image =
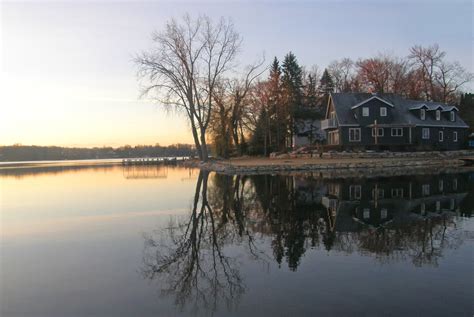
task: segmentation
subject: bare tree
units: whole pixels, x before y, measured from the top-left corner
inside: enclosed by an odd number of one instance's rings
[[[213,114],[212,128],[216,143],[217,154],[226,158],[229,157],[230,147],[232,142],[240,156],[243,152],[246,144],[245,137],[247,125],[246,120],[250,110],[251,102],[249,96],[249,91],[251,90],[253,83],[266,69],[260,69],[265,60],[263,60],[248,67],[245,74],[241,78],[223,79],[218,83],[218,92],[215,96],[216,110]]]
[[[433,45],[425,48],[419,45],[413,46],[410,50],[410,55],[407,57],[412,61],[412,66],[419,69],[422,76],[423,87],[425,98],[429,101],[435,98],[436,73],[437,69],[442,61],[446,54],[445,52],[440,50],[438,43]]]
[[[357,62],[358,72],[357,76],[362,83],[365,83],[367,89],[372,89],[379,93],[389,92],[390,88],[390,61],[388,57],[383,55],[379,55],[379,56],[371,58],[366,59],[362,59]]]
[[[214,105],[213,95],[219,80],[225,73],[235,67],[234,61],[241,43],[241,38],[230,21],[223,19],[214,24],[209,17],[203,15],[193,20],[188,14],[179,22],[173,19],[167,23],[163,31],[154,33],[152,37],[155,46],[152,50],[142,53],[134,59],[138,67],[138,75],[142,85],[142,95],[150,95],[163,105],[184,111],[188,119],[199,158],[203,161],[207,161],[209,156],[206,140],[207,131]]]
[[[474,74],[467,72],[458,62],[450,63],[442,61],[438,64],[438,69],[436,77],[436,81],[440,88],[441,92],[441,100],[445,103],[453,101],[453,98],[460,87],[474,79]]]
[[[334,87],[336,92],[347,92],[351,91],[351,83],[353,79],[354,75],[354,62],[349,58],[344,58],[339,61],[332,61],[328,67],[328,71],[329,71],[334,81]]]

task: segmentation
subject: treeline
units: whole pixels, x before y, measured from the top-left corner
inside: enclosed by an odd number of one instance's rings
[[[215,155],[226,158],[233,155],[256,154],[268,154],[275,151],[286,151],[292,148],[294,134],[299,120],[315,119],[323,117],[329,94],[333,92],[355,92],[394,93],[410,99],[433,101],[455,104],[459,104],[462,87],[473,79],[473,74],[465,70],[459,63],[447,60],[446,53],[436,45],[425,47],[416,44],[408,50],[407,55],[402,57],[385,54],[354,60],[347,58],[333,61],[326,68],[308,67],[299,64],[295,55],[290,52],[280,62],[276,57],[270,65],[268,75],[263,75],[267,70],[262,60],[251,65],[239,76],[235,61],[242,42],[231,21],[222,19],[215,24],[209,17],[201,16],[194,19],[187,15],[181,20],[171,19],[162,31],[153,33],[153,49],[137,56],[135,60],[143,93],[166,107],[172,107],[187,116],[199,158],[204,161],[208,160],[210,154],[208,143],[212,144]]]
[[[73,147],[43,146],[26,146],[22,145],[0,146],[0,161],[27,161],[50,160],[69,160],[92,159],[126,158],[137,157],[172,157],[195,156],[196,152],[193,145],[183,144],[176,144],[167,146],[153,145],[142,145],[132,146],[128,145],[116,148],[110,147],[79,148]]]

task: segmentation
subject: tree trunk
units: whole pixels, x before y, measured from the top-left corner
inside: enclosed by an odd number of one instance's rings
[[[201,128],[200,139],[201,150],[202,156],[201,161],[206,162],[209,160],[208,151],[205,135],[205,129],[203,128]]]
[[[190,117],[191,127],[192,133],[196,148],[199,158],[202,162],[203,159],[203,156],[201,144],[200,144],[197,130],[196,126],[192,117],[192,116]]]

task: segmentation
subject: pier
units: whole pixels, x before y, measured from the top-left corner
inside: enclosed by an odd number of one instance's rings
[[[128,166],[139,165],[175,165],[179,162],[181,162],[185,160],[185,158],[179,158],[175,157],[171,158],[167,157],[168,158],[163,158],[159,157],[161,158],[126,158],[122,160],[122,165]]]

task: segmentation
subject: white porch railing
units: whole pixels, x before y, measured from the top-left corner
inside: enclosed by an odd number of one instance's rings
[[[335,118],[328,118],[330,119],[322,120],[321,123],[321,129],[325,130],[326,129],[337,128],[337,122]]]

